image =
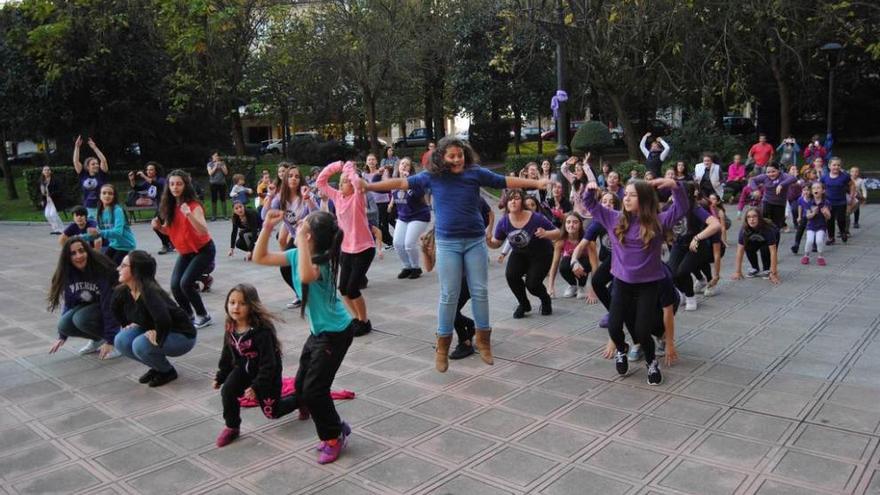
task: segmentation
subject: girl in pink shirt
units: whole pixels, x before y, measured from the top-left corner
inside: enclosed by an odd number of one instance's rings
[[[376,253],[375,244],[369,225],[366,213],[366,199],[364,181],[358,176],[354,162],[337,161],[326,166],[320,173],[317,179],[317,187],[334,203],[338,224],[343,235],[339,266],[339,291],[347,308],[355,317],[354,323],[354,336],[362,336],[373,330],[367,315],[366,303],[361,291],[367,272]],[[333,188],[328,184],[329,177],[341,171],[339,190]]]

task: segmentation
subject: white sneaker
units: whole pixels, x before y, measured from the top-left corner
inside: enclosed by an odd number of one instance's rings
[[[100,348],[104,343],[103,339],[97,340],[89,340],[87,344],[77,351],[80,355],[84,355],[92,353],[98,352]]]
[[[707,284],[705,280],[701,279],[698,279],[694,284],[694,290],[695,292],[699,292],[706,288]]]
[[[193,321],[193,324],[196,329],[200,329],[208,326],[212,324],[213,322],[212,318],[211,318],[210,314],[207,314],[203,316],[196,316]]]
[[[563,297],[567,298],[571,298],[576,296],[578,291],[577,287],[573,285],[569,285],[563,294]]]
[[[577,290],[577,298],[582,299],[586,298],[587,290],[585,286],[579,286]]]
[[[114,347],[114,349],[105,356],[104,359],[107,360],[118,358],[122,356],[121,352]]]
[[[695,297],[685,297],[685,310],[688,311],[693,311],[697,310],[697,301]]]
[[[708,286],[703,291],[704,296],[708,298],[714,296],[717,292],[717,288]]]
[[[300,299],[298,298],[294,298],[291,302],[286,305],[287,309],[292,309],[299,308],[302,304]]]
[[[677,293],[678,291],[679,297],[679,307],[681,307],[685,305],[686,301],[686,297],[683,292],[682,292],[676,288]]]

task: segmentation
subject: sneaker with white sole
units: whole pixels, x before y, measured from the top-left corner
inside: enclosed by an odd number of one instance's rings
[[[681,290],[675,289],[678,293],[679,297],[679,306],[680,308],[684,306],[686,301],[686,297],[683,292],[679,291]]]
[[[717,294],[717,287],[708,286],[704,289],[703,293],[706,298],[711,297]]]
[[[214,323],[209,313],[205,315],[198,315],[193,319],[193,324],[196,329],[200,329],[208,326]]]
[[[577,298],[580,299],[585,299],[587,294],[587,290],[585,286],[579,286],[577,290]]]
[[[81,348],[80,348],[78,352],[80,355],[84,355],[94,353],[99,351],[100,347],[104,344],[104,340],[100,339],[98,340],[89,340],[87,344]]]
[[[685,310],[688,311],[693,311],[697,310],[697,301],[695,297],[685,297]]]
[[[754,278],[759,275],[760,271],[754,268],[749,268],[745,276],[748,278]]]
[[[576,296],[578,291],[577,287],[573,285],[569,285],[565,290],[563,294],[564,299],[565,298],[571,298]]]
[[[629,348],[623,351],[616,351],[615,356],[615,360],[616,370],[619,375],[626,375],[628,371],[628,360],[627,355]]]
[[[630,348],[627,354],[628,361],[640,361],[643,357],[643,352],[640,344],[633,344]]]
[[[302,304],[300,299],[298,298],[294,298],[291,302],[286,305],[287,309],[293,309],[301,307]]]
[[[694,284],[694,290],[695,292],[699,292],[703,290],[707,285],[706,281],[702,279],[697,279],[695,283]]]
[[[660,370],[659,363],[656,359],[647,365],[647,383],[652,386],[658,385],[662,383],[662,376]]]
[[[108,353],[104,358],[106,360],[115,359],[121,357],[122,355],[120,351],[114,347],[113,350]]]

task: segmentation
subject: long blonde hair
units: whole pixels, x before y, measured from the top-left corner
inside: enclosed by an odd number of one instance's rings
[[[660,211],[659,206],[659,201],[654,190],[646,181],[637,179],[630,183],[634,188],[637,194],[639,209],[637,216],[640,228],[640,237],[643,243],[643,248],[647,248],[654,238],[662,233],[662,229],[658,217]],[[630,227],[631,215],[624,210],[620,216],[617,224],[614,229],[614,234],[622,245],[624,244],[625,235]]]

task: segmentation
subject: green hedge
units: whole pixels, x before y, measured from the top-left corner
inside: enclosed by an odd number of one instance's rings
[[[483,163],[494,161],[504,161],[510,139],[510,132],[511,126],[509,121],[504,120],[495,122],[476,122],[471,124],[469,128],[469,140],[470,144],[479,155]]]
[[[509,155],[504,159],[505,171],[508,173],[512,172],[517,173],[530,162],[535,162],[539,164],[546,159],[552,159],[550,156],[537,154],[523,154],[519,155]],[[556,168],[554,164],[554,169]]]
[[[644,178],[646,167],[637,161],[633,160],[628,160],[613,166],[613,171],[617,171],[621,179],[621,184],[625,184],[629,180],[630,174],[632,170],[637,170],[640,178]]]
[[[590,152],[594,154],[601,154],[602,151],[613,146],[613,141],[610,132],[605,124],[597,121],[589,121],[580,126],[577,130],[571,142],[571,148],[576,151],[582,153]]]
[[[61,210],[81,203],[82,193],[78,178],[72,166],[64,167],[52,167],[53,176],[61,185],[61,191],[64,198],[56,206]],[[35,208],[39,209],[40,206],[41,196],[39,183],[42,172],[42,167],[36,168],[27,168],[22,170],[27,188],[28,197]]]
[[[226,163],[228,171],[227,180],[231,184],[232,176],[239,173],[245,176],[245,184],[251,187],[255,187],[257,180],[256,172],[257,158],[249,156],[224,156],[220,158]],[[206,175],[207,169],[203,169]]]

